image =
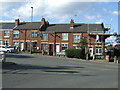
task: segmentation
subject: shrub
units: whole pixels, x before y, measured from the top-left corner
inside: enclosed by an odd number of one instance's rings
[[[70,49],[66,49],[65,52],[67,57],[72,58],[82,58],[82,56],[81,49],[68,48]]]

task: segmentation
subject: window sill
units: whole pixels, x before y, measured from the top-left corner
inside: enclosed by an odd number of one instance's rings
[[[77,44],[81,42],[72,42]]]
[[[19,39],[19,37],[12,37],[15,39]]]
[[[4,38],[9,38],[11,36],[4,36]]]
[[[94,55],[102,55],[102,53],[97,53]]]
[[[69,41],[67,40],[61,40],[64,41]]]
[[[43,41],[49,41],[47,40],[40,40]]]

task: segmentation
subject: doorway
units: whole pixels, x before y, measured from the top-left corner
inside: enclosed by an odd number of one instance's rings
[[[56,53],[59,52],[60,52],[60,45],[58,44],[56,44]]]
[[[23,51],[24,49],[24,42],[20,42],[20,51]]]
[[[53,44],[49,44],[49,55],[53,55]]]
[[[90,57],[93,57],[93,47],[90,47],[89,49],[90,53]]]

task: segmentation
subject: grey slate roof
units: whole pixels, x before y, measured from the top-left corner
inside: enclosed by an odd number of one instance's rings
[[[75,24],[75,25],[73,29],[70,29],[70,25],[68,24],[51,24],[46,28],[47,29],[43,31],[47,31],[50,32],[48,31],[61,32],[84,32],[91,31],[89,32],[94,31],[100,31],[98,32],[104,31],[104,29],[103,24],[88,24],[90,25],[86,24]]]
[[[22,29],[26,30],[27,28],[27,30],[36,29],[40,29],[41,23],[42,22],[31,22],[33,23],[29,22],[23,22],[21,23],[16,27],[13,29],[20,29],[18,30]]]
[[[23,22],[21,23],[16,27],[13,29],[24,30],[39,30],[45,32],[86,32],[91,31],[89,32],[94,31],[104,31],[104,28],[103,23],[98,23],[88,24],[84,23],[76,24],[75,25],[73,29],[70,29],[70,24],[53,24],[45,25],[41,27],[41,22],[31,22],[33,23],[29,22]]]
[[[0,23],[0,29],[13,29],[15,27],[15,23],[9,23],[5,22],[7,23]]]

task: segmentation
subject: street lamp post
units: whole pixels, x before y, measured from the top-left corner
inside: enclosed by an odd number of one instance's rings
[[[33,7],[31,7],[31,24],[32,26],[33,18]],[[32,47],[31,40],[31,32],[30,34],[30,52],[32,55],[32,50],[31,45]]]

